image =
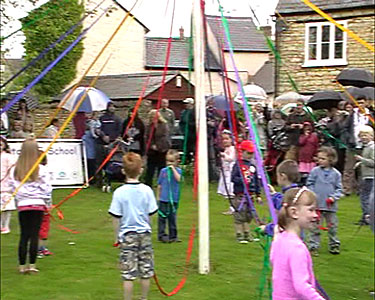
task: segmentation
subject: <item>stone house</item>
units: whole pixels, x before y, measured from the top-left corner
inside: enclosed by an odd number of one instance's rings
[[[369,50],[325,19],[299,0],[280,0],[276,9],[276,46],[282,60],[282,66],[276,62],[275,90],[276,96],[294,90],[287,76],[288,72],[296,83],[301,94],[311,94],[320,90],[341,90],[336,81],[336,76],[345,68],[356,67],[373,71],[375,66],[374,54]],[[375,28],[374,0],[338,0],[332,1],[316,0],[311,2],[328,14],[339,23],[355,33],[368,43],[374,46]]]

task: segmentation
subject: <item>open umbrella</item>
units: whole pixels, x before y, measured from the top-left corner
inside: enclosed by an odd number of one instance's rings
[[[216,95],[218,96],[214,96],[207,98],[207,102],[208,100],[212,100],[213,101],[213,105],[217,110],[226,111],[230,111],[230,104],[229,99],[228,99],[223,95]],[[236,112],[239,108],[238,104],[234,102],[234,109]]]
[[[67,110],[72,111],[75,107],[77,103],[85,93],[87,90],[87,93],[83,101],[78,110],[78,112],[86,112],[101,111],[107,109],[107,104],[111,101],[106,94],[99,90],[95,88],[91,87],[78,87],[72,94],[62,107]]]
[[[297,100],[301,99],[305,101],[306,101],[312,97],[310,96],[305,96],[293,91],[292,92],[288,92],[284,93],[279,96],[275,98],[274,103],[281,105],[289,103],[296,103],[297,101]]]
[[[366,87],[368,86],[373,87],[375,86],[374,77],[374,75],[369,71],[365,69],[357,68],[349,68],[342,70],[336,78],[339,83],[345,86]]]
[[[287,115],[291,113],[291,111],[298,105],[295,103],[289,103],[287,104],[286,104],[280,109],[282,113]],[[309,112],[312,113],[312,109],[309,107],[304,106],[303,108],[305,112]]]
[[[257,101],[262,102],[267,99],[267,94],[262,87],[259,86],[254,84],[250,84],[243,87],[245,97],[250,101],[255,100],[257,103]],[[242,104],[243,102],[242,100],[242,96],[240,92],[238,92],[235,98],[235,101]]]
[[[350,87],[345,90],[348,92],[342,92],[341,95],[342,99],[347,101],[351,101],[351,99],[348,94],[346,94],[348,93],[356,100],[361,99],[370,100],[374,100],[375,98],[375,88],[373,87],[366,87],[362,88],[354,87]]]
[[[333,107],[337,107],[339,102],[343,100],[342,99],[340,93],[335,91],[320,91],[316,93],[307,101],[307,106],[311,107],[313,109],[329,109]]]

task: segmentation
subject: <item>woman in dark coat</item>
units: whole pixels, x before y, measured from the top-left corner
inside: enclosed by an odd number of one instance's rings
[[[128,125],[132,117],[133,111],[135,109],[131,109],[128,114],[128,118],[124,120],[121,133],[121,136],[125,142],[130,142],[129,149],[129,151],[137,153],[143,156],[145,151],[145,144],[144,140],[145,130],[145,126],[143,122],[139,117],[137,112],[136,111],[134,119],[131,125],[128,129],[126,133],[126,135],[124,135]]]
[[[146,151],[148,147],[147,156],[147,167],[146,174],[145,183],[151,187],[155,171],[157,170],[157,174],[159,174],[160,170],[166,166],[166,152],[170,149],[171,145],[169,135],[169,131],[167,121],[155,110],[151,110],[149,114],[149,123],[146,134]]]

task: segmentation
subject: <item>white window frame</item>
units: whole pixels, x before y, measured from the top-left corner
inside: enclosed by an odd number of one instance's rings
[[[344,65],[348,65],[347,58],[347,33],[343,31],[343,57],[339,59],[334,59],[334,47],[335,29],[335,25],[329,22],[314,22],[310,23],[305,23],[305,48],[304,50],[305,54],[305,58],[304,62],[303,67],[328,66]],[[322,37],[322,27],[329,24],[330,28],[330,32],[329,55],[329,59],[321,59]],[[317,59],[313,60],[309,60],[309,31],[310,27],[317,27]],[[347,28],[347,21],[338,21],[339,24]]]

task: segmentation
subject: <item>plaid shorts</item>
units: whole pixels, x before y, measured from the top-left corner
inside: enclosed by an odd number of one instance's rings
[[[152,277],[154,274],[154,262],[152,245],[151,238],[151,233],[140,233],[130,232],[122,236],[120,240],[120,247],[121,251],[120,256],[120,267],[121,275],[123,280],[134,280],[139,277],[145,279]]]
[[[248,202],[246,198],[246,196],[241,194],[242,195],[236,195],[233,200],[233,204],[235,209],[235,212],[233,213],[234,219],[234,224],[250,223],[252,219],[252,217],[251,213],[249,209]],[[241,204],[243,200],[244,199],[245,199],[243,204],[241,210],[239,210]]]

